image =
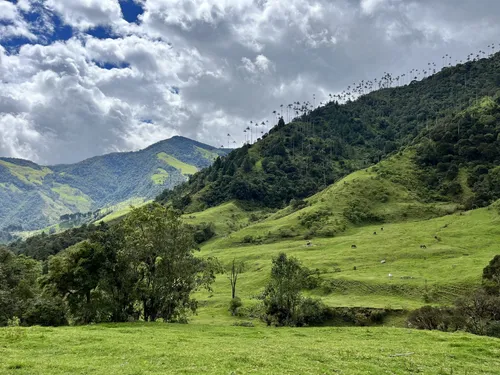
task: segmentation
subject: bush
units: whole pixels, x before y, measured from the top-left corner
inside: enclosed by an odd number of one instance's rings
[[[253,243],[255,242],[255,238],[254,237],[250,235],[246,235],[243,239],[242,242],[245,243],[249,243],[247,244]]]
[[[233,316],[237,315],[239,308],[243,306],[243,304],[240,298],[239,297],[235,297],[230,300],[229,306],[229,310]]]
[[[66,317],[66,311],[64,303],[61,299],[56,297],[52,298],[40,297],[35,299],[28,308],[22,317],[21,321],[21,325],[25,325],[30,326],[34,325],[49,326],[61,326],[69,324]]]
[[[411,312],[408,318],[407,323],[409,327],[420,329],[435,330],[448,331],[448,330],[452,324],[454,314],[453,310],[444,308],[439,308],[427,305],[420,308]]]
[[[290,202],[290,206],[295,210],[299,210],[305,207],[307,207],[308,203],[305,201],[301,199],[292,199]]]
[[[323,323],[332,317],[330,310],[318,299],[308,298],[304,298],[301,302],[298,311],[296,322],[296,326],[304,326],[319,325]]]
[[[206,223],[204,222],[194,227],[194,234],[193,232],[195,243],[200,244],[207,241],[215,236],[216,234],[214,225],[211,223]]]

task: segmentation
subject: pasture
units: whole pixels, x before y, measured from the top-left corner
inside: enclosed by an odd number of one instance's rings
[[[107,374],[142,375],[151,374],[351,374],[497,374],[500,367],[500,340],[461,333],[450,334],[394,328],[279,328],[163,324],[159,323],[146,324],[136,323],[53,328],[0,328],[0,373],[12,375]]]

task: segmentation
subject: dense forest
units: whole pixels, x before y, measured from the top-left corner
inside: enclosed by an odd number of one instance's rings
[[[282,117],[277,124],[255,144],[248,144],[224,157],[218,158],[212,166],[192,176],[189,181],[169,191],[165,191],[156,199],[161,202],[172,201],[175,207],[188,211],[195,211],[233,199],[254,201],[269,207],[282,207],[294,198],[303,198],[315,193],[350,172],[377,162],[387,155],[413,143],[416,138],[427,135],[436,126],[478,102],[485,96],[495,96],[500,88],[500,53],[490,57],[444,69],[439,73],[401,87],[380,89],[343,104],[333,101],[315,109],[297,102],[294,109],[296,118],[286,125]]]
[[[470,209],[487,205],[500,198],[500,95],[494,98],[488,97],[483,98],[464,111],[458,112],[441,119],[420,141],[417,147],[417,160],[423,168],[422,179],[425,185],[449,198],[461,201]],[[460,175],[463,170],[463,179]]]

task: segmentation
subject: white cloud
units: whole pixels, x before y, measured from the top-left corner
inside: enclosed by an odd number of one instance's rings
[[[32,146],[35,143],[44,143],[41,134],[36,131],[32,123],[23,115],[16,116],[8,113],[0,113],[0,152],[5,155],[20,158],[38,159],[38,155]]]
[[[367,14],[371,14],[380,6],[381,6],[388,1],[386,0],[361,0],[361,9],[363,13]]]
[[[36,36],[29,30],[29,24],[24,20],[19,12],[18,6],[12,3],[5,0],[0,0],[0,21],[2,21],[2,24],[0,24],[0,41],[8,39],[14,37],[24,37],[32,40],[36,40]]]
[[[58,13],[66,23],[80,30],[85,30],[97,26],[126,23],[122,18],[121,8],[117,0],[47,0],[45,4],[48,8]]]
[[[311,100],[314,92],[318,102],[358,81],[379,76],[385,71],[403,72],[433,60],[439,62],[442,55],[464,56],[493,42],[500,33],[500,3],[495,0],[486,0],[484,9],[464,0],[359,0],[266,0],[144,0],[144,13],[138,24],[125,22],[118,0],[48,0],[43,4],[75,29],[75,36],[68,41],[53,42],[48,45],[24,45],[18,52],[6,51],[1,44],[11,36],[25,36],[35,42],[39,37],[34,30],[50,30],[53,26],[45,14],[36,25],[25,23],[21,13],[42,5],[39,0],[21,0],[16,4],[0,0],[0,18],[5,21],[0,28],[0,154],[29,158],[45,163],[70,162],[110,151],[136,149],[177,133],[216,145],[227,144],[227,132],[237,141],[243,140],[243,129],[252,121],[273,121],[272,111],[294,101]],[[99,25],[112,28],[116,39],[97,39],[86,34],[86,30]]]

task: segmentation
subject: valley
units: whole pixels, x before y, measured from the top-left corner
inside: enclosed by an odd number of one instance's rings
[[[28,227],[45,224],[44,229],[24,234],[26,238],[0,247],[0,276],[9,287],[0,288],[0,324],[11,327],[0,328],[0,355],[8,359],[0,370],[16,374],[77,372],[95,374],[113,371],[129,374],[168,373],[265,373],[366,373],[495,374],[499,365],[500,215],[500,53],[488,57],[444,68],[440,72],[399,87],[383,87],[340,104],[336,99],[315,108],[308,103],[295,106],[296,116],[286,123],[282,115],[268,133],[233,150],[219,150],[178,136],[136,153],[106,155],[71,166],[42,167],[26,161],[0,159],[3,194],[16,208],[4,206],[2,222]],[[32,190],[22,198],[40,196],[48,206],[14,200],[22,186]],[[80,226],[56,223],[57,215],[66,221],[92,219]],[[22,221],[29,209],[36,212],[30,221]]]
[[[175,137],[155,144],[141,151],[125,153],[117,153],[99,156],[71,165],[41,166],[26,160],[6,158],[0,158],[0,231],[23,237],[27,236],[24,232],[37,230],[56,231],[61,227],[66,228],[96,221],[113,212],[131,204],[136,204],[141,200],[150,200],[166,188],[171,188],[185,181],[188,176],[209,165],[219,156],[229,152],[182,137]]]

